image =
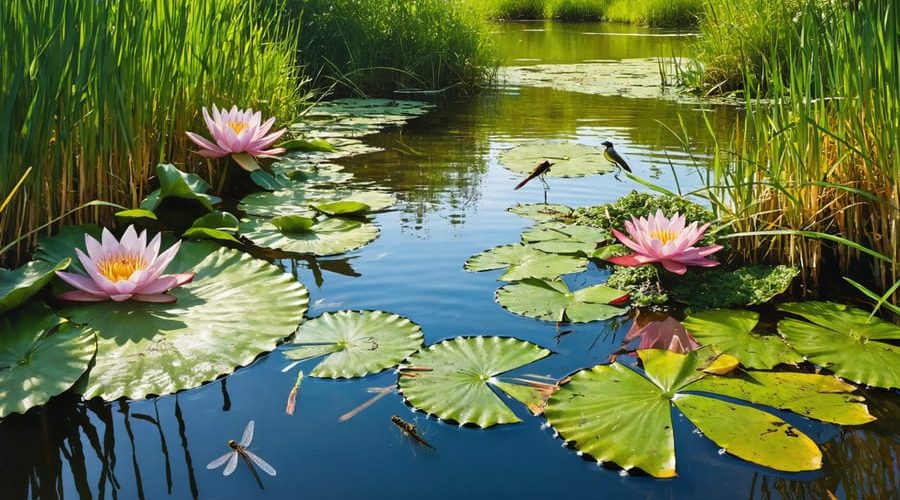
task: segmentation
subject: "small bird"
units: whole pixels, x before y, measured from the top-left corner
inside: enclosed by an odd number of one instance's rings
[[[612,143],[609,141],[605,141],[601,143],[605,148],[604,153],[604,157],[610,162],[620,167],[629,173],[633,172],[629,166],[625,161],[615,150]]]
[[[549,160],[544,160],[533,168],[533,169],[528,176],[515,186],[514,190],[518,190],[534,178],[538,177],[544,185],[546,190],[548,186],[543,176],[548,172],[553,164]]]

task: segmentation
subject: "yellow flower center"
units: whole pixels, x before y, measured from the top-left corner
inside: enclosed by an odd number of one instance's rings
[[[127,255],[123,256],[112,256],[102,261],[98,265],[99,273],[113,282],[127,280],[136,271],[141,270],[147,267],[147,263],[139,255]]]
[[[243,122],[238,122],[232,121],[227,123],[227,125],[236,133],[234,134],[239,134],[248,127],[247,123]]]
[[[649,234],[651,238],[658,240],[664,245],[676,239],[678,235],[675,231],[669,230],[656,230],[654,231],[650,231]]]

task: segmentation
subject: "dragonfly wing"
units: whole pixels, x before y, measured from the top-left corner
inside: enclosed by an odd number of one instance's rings
[[[248,450],[244,450],[247,456],[261,469],[268,474],[272,476],[276,476],[276,471],[273,467],[260,457],[254,453]]]
[[[223,465],[235,452],[231,451],[219,457],[212,461],[207,465],[207,469],[215,469]]]
[[[233,452],[230,457],[228,463],[223,471],[223,476],[227,476],[233,473],[236,469],[238,463],[238,459],[239,453],[237,452]]]
[[[255,422],[252,420],[248,422],[246,427],[241,440],[239,444],[244,447],[249,446],[253,438]]]

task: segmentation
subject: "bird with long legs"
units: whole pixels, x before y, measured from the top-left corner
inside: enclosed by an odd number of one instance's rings
[[[607,141],[600,143],[605,147],[604,152],[604,156],[606,160],[629,173],[633,172],[628,164],[614,148],[612,142]],[[616,179],[619,179],[616,173]]]

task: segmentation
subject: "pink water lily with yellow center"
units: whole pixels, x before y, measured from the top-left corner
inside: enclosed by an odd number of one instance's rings
[[[702,238],[710,224],[699,225],[694,221],[688,227],[684,216],[677,214],[670,219],[666,217],[660,209],[654,216],[635,218],[625,222],[628,237],[614,229],[613,233],[617,239],[636,252],[626,256],[614,257],[607,260],[619,265],[638,266],[659,261],[666,270],[680,275],[685,273],[688,266],[712,267],[720,264],[719,262],[705,258],[723,248],[717,244],[704,247],[694,247],[693,245]]]
[[[212,137],[212,141],[192,132],[186,132],[188,138],[202,148],[196,153],[209,158],[219,158],[229,155],[244,169],[251,172],[260,169],[255,157],[267,157],[274,158],[286,150],[282,148],[270,148],[285,132],[286,128],[268,133],[275,121],[274,116],[262,123],[261,112],[250,109],[244,110],[234,106],[228,111],[220,110],[213,104],[211,115],[204,106],[202,113],[207,126]]]
[[[89,235],[84,235],[87,254],[76,248],[76,253],[87,275],[56,271],[57,276],[77,289],[59,294],[58,298],[74,301],[93,302],[111,300],[119,302],[131,299],[138,301],[164,303],[174,302],[177,298],[165,293],[192,280],[195,273],[186,273],[165,275],[161,274],[179,251],[180,240],[160,254],[161,237],[158,233],[148,244],[146,230],[138,235],[133,226],[129,226],[119,241],[107,229],[103,229],[101,243]]]

